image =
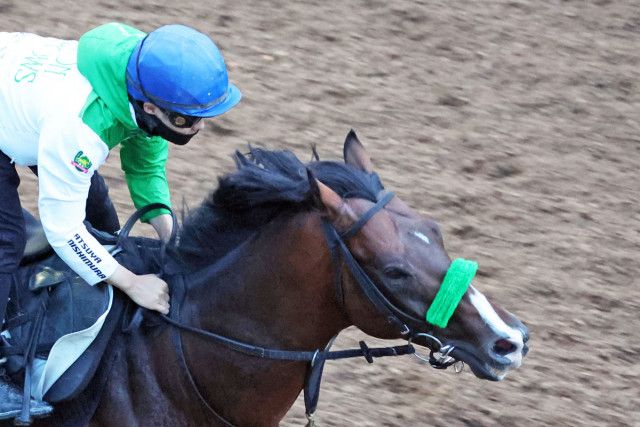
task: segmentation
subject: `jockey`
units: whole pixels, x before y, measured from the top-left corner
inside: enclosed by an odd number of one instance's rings
[[[12,276],[19,264],[25,247],[25,227],[17,189],[20,181],[14,165],[29,166],[39,177],[39,214],[47,239],[57,254],[80,276],[91,285],[104,281],[120,289],[140,306],[166,314],[169,310],[168,284],[153,274],[136,275],[119,264],[88,231],[83,222],[86,218],[95,228],[113,232],[120,227],[104,181],[96,171],[106,160],[111,149],[120,144],[121,165],[134,204],[138,209],[155,202],[171,205],[165,169],[169,142],[183,146],[204,127],[203,118],[221,115],[236,105],[241,97],[239,90],[228,82],[227,70],[222,55],[209,37],[191,28],[180,25],[163,26],[148,34],[120,23],[110,23],[91,30],[75,42],[24,33],[0,33],[0,224],[0,327],[3,323]],[[15,415],[21,400],[17,390],[0,376],[0,414]],[[159,209],[148,213],[142,220],[152,225],[161,239],[168,240],[172,231],[172,220],[167,210]]]

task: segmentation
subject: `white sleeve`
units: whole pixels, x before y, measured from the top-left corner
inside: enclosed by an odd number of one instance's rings
[[[108,148],[93,131],[78,118],[48,117],[43,123],[40,134],[38,160],[39,190],[39,214],[48,241],[59,256],[91,286],[111,276],[119,264],[98,241],[89,233],[84,225],[86,202],[93,173],[105,161],[108,154]]]

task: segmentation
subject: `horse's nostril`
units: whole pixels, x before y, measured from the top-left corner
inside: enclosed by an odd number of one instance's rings
[[[500,339],[494,343],[493,351],[500,356],[505,356],[513,352],[517,349],[516,345],[507,339]]]

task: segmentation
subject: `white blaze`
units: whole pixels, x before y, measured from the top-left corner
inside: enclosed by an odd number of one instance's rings
[[[429,238],[425,235],[422,233],[418,231],[414,231],[413,234],[421,240],[427,244],[431,244],[431,242]]]
[[[484,295],[471,286],[469,288],[469,296],[472,304],[476,309],[485,323],[489,326],[496,335],[506,337],[518,348],[506,356],[512,363],[512,368],[518,368],[522,362],[523,336],[520,330],[510,327],[500,318]]]

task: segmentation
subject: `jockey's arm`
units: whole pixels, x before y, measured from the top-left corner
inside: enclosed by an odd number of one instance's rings
[[[38,156],[39,184],[39,214],[49,243],[64,262],[92,286],[104,280],[122,290],[138,304],[144,307],[167,314],[169,306],[168,288],[165,282],[154,275],[136,275],[119,264],[109,253],[87,230],[84,224],[86,201],[90,186],[92,173],[106,160],[108,148],[91,130],[78,119],[74,121],[65,116],[46,120],[41,129]]]
[[[170,238],[172,233],[173,227],[173,221],[171,215],[167,214],[161,214],[151,219],[150,218],[149,222],[155,229],[159,237],[162,241],[167,242]]]
[[[120,152],[121,165],[123,169],[132,200],[138,210],[150,204],[161,203],[170,206],[171,204],[169,187],[167,179],[165,166],[168,156],[168,142],[158,137],[149,138],[138,136],[122,142]],[[160,238],[166,242],[171,237],[173,222],[168,210],[164,209],[155,209],[142,216],[142,221],[151,223]]]

